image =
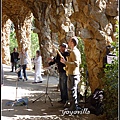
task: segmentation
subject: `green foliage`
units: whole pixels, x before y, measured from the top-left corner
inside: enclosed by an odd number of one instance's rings
[[[80,70],[82,77],[85,82],[86,79],[86,73],[87,69],[86,58],[84,50],[84,46],[83,39],[82,41],[79,37],[78,40],[79,38],[78,49],[80,50],[81,54],[81,61]]]
[[[118,60],[114,60],[114,63],[110,65],[108,64],[107,63],[105,70],[105,76],[103,80],[104,84],[105,100],[105,109],[107,117],[109,120],[114,120],[114,118],[117,118],[118,114]]]
[[[18,47],[17,40],[15,36],[16,36],[15,32],[12,30],[10,34],[10,53],[12,53],[14,48],[16,47],[17,48]]]
[[[36,50],[39,50],[39,44],[38,35],[35,33],[31,32],[31,57],[34,57],[36,54]],[[13,29],[10,34],[10,53],[13,52],[13,48],[17,47],[16,48],[19,46],[18,45],[15,32],[14,31]]]
[[[36,50],[39,50],[39,44],[38,35],[37,34],[32,32],[31,35],[31,57],[33,58],[36,54]]]
[[[111,64],[106,64],[106,66],[104,70],[105,74],[104,78],[103,79],[104,88],[105,96],[104,102],[105,104],[105,109],[106,115],[108,120],[117,120],[118,118],[118,58],[117,60],[113,60],[115,61]],[[112,46],[114,46],[114,49],[113,54],[116,54],[117,58],[118,56],[118,42],[114,42],[113,41]],[[116,31],[117,35],[118,33],[118,28]],[[118,39],[118,36],[117,37]]]
[[[78,86],[79,86],[81,92],[81,86],[82,85],[83,85],[87,87],[87,93],[86,95],[89,96],[91,93],[91,91],[90,87],[88,83],[88,79],[86,75],[87,69],[86,56],[85,55],[84,48],[84,44],[83,39],[82,41],[80,37],[78,37],[79,41],[78,46],[79,51],[80,49],[81,56],[81,60],[80,69],[81,77],[81,81]],[[84,90],[82,90],[83,91],[85,92],[86,87]],[[86,85],[87,82],[87,86]]]

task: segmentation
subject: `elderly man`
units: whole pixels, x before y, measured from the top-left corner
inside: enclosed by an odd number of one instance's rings
[[[77,37],[72,37],[68,42],[68,44],[71,49],[70,57],[69,55],[68,57],[68,61],[67,61],[63,58],[61,58],[61,62],[65,64],[66,66],[67,64],[68,70],[67,69],[68,75],[67,85],[68,91],[68,98],[70,102],[70,108],[66,109],[69,110],[79,110],[80,108],[78,107],[77,94],[77,88],[78,84],[80,81],[80,77],[79,66],[81,63],[81,56],[80,52],[77,47],[78,43],[78,41]]]

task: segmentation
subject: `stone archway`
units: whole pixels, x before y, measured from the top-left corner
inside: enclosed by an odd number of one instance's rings
[[[31,22],[32,15],[29,9],[28,8],[23,6],[21,8],[22,2],[18,0],[19,1],[15,1],[9,0],[11,1],[5,1],[3,0],[2,3],[3,7],[2,5],[2,12],[3,14],[1,15],[7,15],[9,18],[13,23],[15,27],[15,29],[18,45],[18,51],[21,52],[22,47],[28,48],[28,52],[29,60],[28,68],[31,69],[31,52],[30,47],[31,43],[30,45],[31,41],[31,24],[32,20]],[[4,21],[2,24],[3,29],[3,31],[5,27],[4,26]],[[8,56],[6,57],[10,59],[10,56]],[[4,43],[3,45],[2,43],[3,47],[5,47]],[[5,56],[2,56],[3,60]],[[4,50],[3,53],[4,55]]]
[[[19,6],[23,5],[22,10],[26,12],[28,12],[30,9],[33,14],[35,18],[36,30],[37,28],[39,39],[40,45],[41,50],[43,54],[43,59],[46,60],[46,56],[49,56],[49,52],[46,51],[46,49],[51,50],[52,52],[52,48],[51,43],[52,43],[51,36],[51,31],[58,34],[59,36],[60,41],[59,43],[66,40],[66,35],[71,33],[71,32],[75,33],[73,28],[72,31],[68,30],[68,32],[65,28],[65,25],[66,26],[70,27],[71,23],[73,26],[76,22],[79,28],[75,28],[80,32],[77,32],[76,36],[80,36],[84,42],[85,46],[85,49],[87,64],[89,75],[89,81],[92,93],[96,88],[102,88],[102,84],[101,77],[98,76],[103,72],[103,57],[105,56],[106,46],[108,44],[115,40],[115,34],[114,36],[116,18],[118,15],[118,1],[116,0],[85,0],[69,0],[71,1],[65,0],[54,0],[56,1],[50,0],[42,0],[38,1],[32,0],[34,1],[28,0],[21,0],[19,1],[15,0],[19,3]],[[22,24],[24,20],[26,15],[21,15],[25,12],[21,12],[21,14],[19,14],[19,18],[21,16],[21,22]],[[71,7],[73,11],[69,11]],[[18,25],[17,21],[14,23],[17,23],[16,26]],[[18,16],[17,18],[14,20],[18,20]],[[6,12],[7,16],[9,13]],[[15,3],[11,0],[11,2]],[[8,3],[7,6],[9,6]],[[13,18],[10,19],[13,20]],[[64,27],[61,26],[63,25]]]

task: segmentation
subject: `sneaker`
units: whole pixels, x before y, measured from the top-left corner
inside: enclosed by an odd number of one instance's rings
[[[38,81],[37,83],[42,83],[42,81]]]
[[[32,82],[32,84],[37,84],[37,82]]]

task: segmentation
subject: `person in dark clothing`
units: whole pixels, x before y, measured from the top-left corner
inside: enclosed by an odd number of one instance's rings
[[[13,51],[15,51],[11,53],[11,58],[12,70],[11,72],[15,71],[14,70],[14,66],[16,71],[17,67],[17,65],[19,53],[17,52],[17,48],[14,48]]]
[[[58,53],[57,56],[53,58],[53,59],[50,63],[49,61],[49,66],[54,64],[57,63],[58,70],[59,74],[59,81],[61,96],[61,100],[57,102],[64,103],[65,104],[68,99],[67,86],[67,77],[65,69],[64,71],[65,64],[64,64],[60,62],[60,57]],[[66,43],[62,43],[62,45],[60,45],[60,51],[63,57],[67,60],[67,58],[65,57],[69,56],[69,52],[66,51],[66,48],[68,48],[68,45]]]

